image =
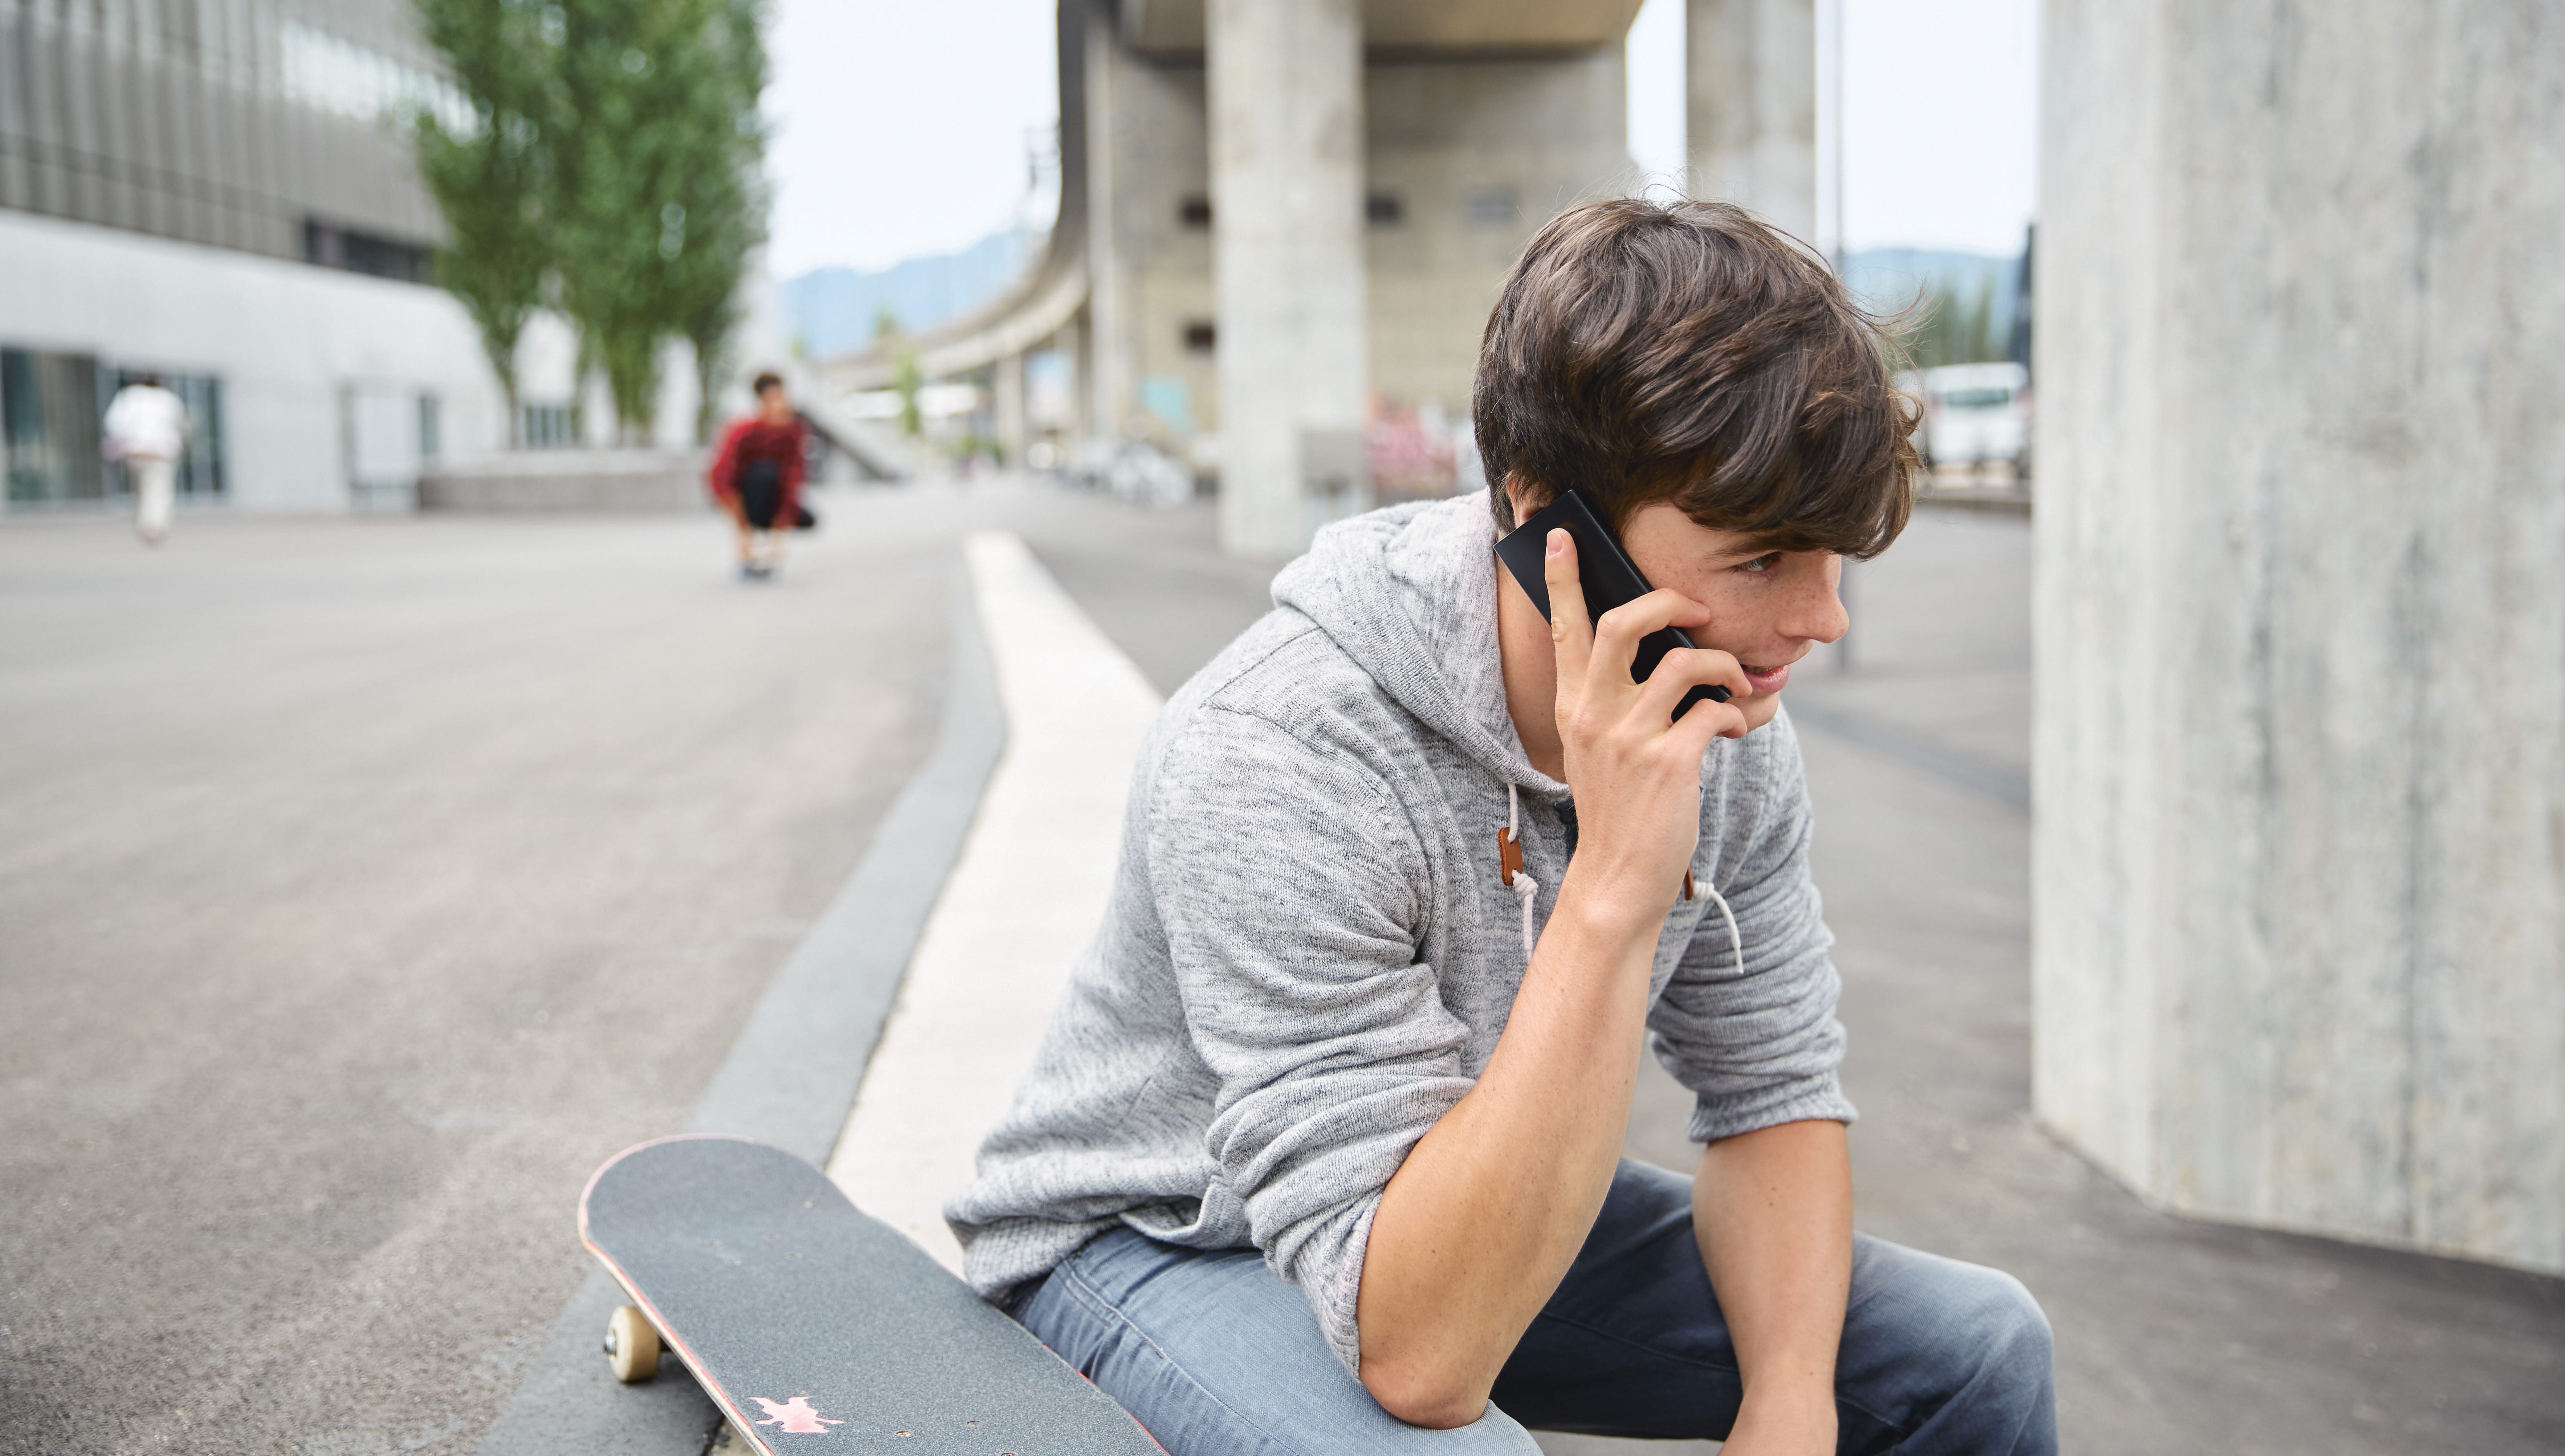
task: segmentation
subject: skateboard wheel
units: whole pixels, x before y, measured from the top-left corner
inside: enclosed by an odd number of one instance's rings
[[[617,1380],[627,1383],[649,1380],[657,1373],[661,1350],[660,1339],[655,1329],[635,1306],[621,1306],[610,1317],[603,1346]]]

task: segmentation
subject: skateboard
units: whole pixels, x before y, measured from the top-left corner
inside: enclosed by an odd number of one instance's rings
[[[605,1349],[618,1377],[630,1383],[655,1374],[662,1345],[680,1358],[751,1449],[772,1456],[820,1456],[832,1450],[918,1456],[1164,1456],[1159,1446],[1118,1404],[902,1235],[859,1211],[819,1169],[780,1148],[739,1137],[686,1134],[642,1143],[611,1158],[591,1178],[580,1202],[581,1239],[633,1300],[610,1319]]]

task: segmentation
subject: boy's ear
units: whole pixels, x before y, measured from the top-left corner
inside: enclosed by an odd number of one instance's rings
[[[1514,527],[1518,529],[1522,523],[1548,503],[1547,493],[1517,473],[1511,473],[1506,477],[1504,485],[1512,512],[1511,519]]]

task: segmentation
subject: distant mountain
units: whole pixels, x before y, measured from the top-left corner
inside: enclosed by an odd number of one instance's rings
[[[785,333],[800,342],[804,357],[820,359],[861,349],[873,342],[879,313],[888,308],[903,333],[918,334],[995,299],[1034,262],[1046,239],[1043,233],[1012,229],[996,233],[955,253],[904,260],[885,269],[870,272],[841,267],[820,268],[782,282],[779,290]]]

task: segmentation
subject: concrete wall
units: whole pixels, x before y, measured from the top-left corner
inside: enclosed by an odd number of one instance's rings
[[[1455,413],[1466,411],[1479,339],[1506,272],[1533,230],[1567,204],[1620,192],[1634,181],[1625,147],[1622,63],[1617,49],[1533,59],[1376,59],[1364,68],[1365,189],[1395,198],[1399,220],[1366,225],[1368,352],[1372,388],[1403,403],[1437,399]],[[1214,322],[1212,229],[1183,221],[1185,200],[1210,196],[1204,73],[1197,57],[1147,57],[1115,45],[1088,76],[1098,107],[1099,158],[1109,170],[1110,248],[1115,320],[1124,381],[1111,411],[1127,436],[1180,444],[1140,398],[1146,380],[1179,386],[1200,431],[1217,431],[1221,422],[1214,355],[1187,348],[1186,328]]]
[[[1373,387],[1387,398],[1406,403],[1438,401],[1457,417],[1467,415],[1478,348],[1506,274],[1532,232],[1568,205],[1625,192],[1636,180],[1627,151],[1622,53],[1614,46],[1577,55],[1533,59],[1378,61],[1367,68],[1367,189],[1398,201],[1400,220],[1367,228],[1367,257],[1371,279],[1369,351]]]
[[[1359,79],[1360,167],[1343,177],[1343,201],[1384,200],[1388,210],[1359,222],[1360,348],[1370,390],[1397,404],[1439,404],[1447,418],[1466,417],[1478,343],[1506,272],[1529,234],[1566,205],[1623,191],[1636,181],[1626,153],[1622,56],[1618,46],[1528,53],[1378,51],[1365,58]],[[1096,433],[1150,440],[1182,457],[1226,430],[1220,373],[1234,339],[1216,329],[1210,351],[1187,339],[1220,321],[1214,263],[1224,208],[1207,225],[1186,219],[1187,205],[1213,196],[1207,75],[1203,52],[1142,52],[1102,29],[1092,34],[1081,76],[1088,102],[1088,266],[1093,287],[1086,312],[1095,344],[1087,422]],[[1293,212],[1288,231],[1306,233],[1306,217]]]
[[[1818,243],[1817,23],[1815,0],[1687,0],[1687,129],[1691,190],[1695,196],[1728,200],[1749,208],[1792,237]]]
[[[1326,516],[1363,508],[1359,445],[1367,391],[1367,278],[1363,259],[1364,66],[1361,10],[1355,0],[1306,0],[1286,7],[1264,0],[1209,0],[1207,57],[1219,387],[1223,397],[1246,406],[1227,411],[1221,435],[1220,535],[1225,550],[1254,557],[1294,555]]]
[[[571,449],[514,452],[446,465],[423,474],[416,489],[419,510],[476,513],[700,513],[715,509],[705,481],[708,450],[690,448]]]
[[[345,511],[350,503],[342,432],[342,394],[352,386],[429,393],[438,397],[443,454],[452,459],[488,452],[504,443],[504,409],[463,309],[441,290],[0,209],[0,341],[14,347],[82,352],[116,363],[222,379],[230,501],[239,508],[258,511]]]
[[[1179,390],[1197,430],[1217,430],[1219,421],[1213,354],[1186,348],[1185,329],[1214,320],[1212,229],[1184,221],[1185,199],[1210,197],[1205,72],[1198,58],[1156,63],[1109,42],[1099,27],[1094,42],[1103,59],[1090,73],[1090,176],[1101,178],[1090,201],[1091,233],[1104,239],[1093,255],[1091,278],[1100,285],[1110,275],[1112,302],[1095,311],[1099,338],[1110,338],[1121,366],[1112,373],[1116,386],[1107,415],[1122,436],[1181,446],[1181,432],[1145,409],[1142,396],[1156,380],[1155,398]],[[1104,304],[1108,289],[1096,286],[1090,300]]]
[[[2050,0],[2045,10],[2039,377],[2042,463],[2036,574],[2035,1106],[2048,1123],[2152,1200],[2203,1215],[2565,1271],[2565,280],[2553,263],[2565,226],[2565,15],[2538,0],[2298,5]]]

